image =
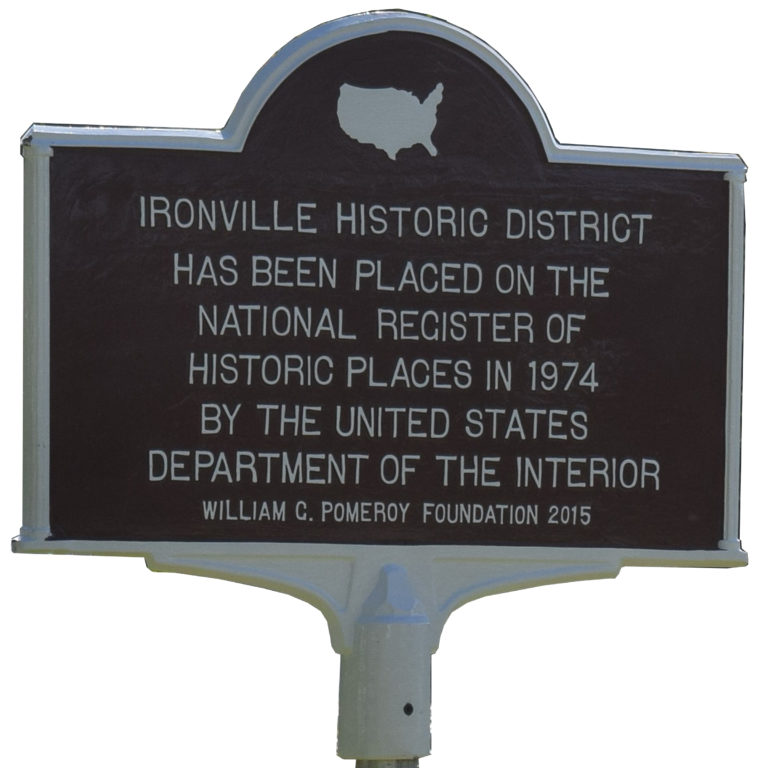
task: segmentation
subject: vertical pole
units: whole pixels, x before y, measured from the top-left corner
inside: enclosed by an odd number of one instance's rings
[[[357,768],[417,768],[419,758],[430,752],[431,657],[429,620],[415,596],[404,568],[387,564],[381,569],[376,587],[364,605],[356,626],[353,649],[341,655],[338,753],[341,758],[357,759]]]

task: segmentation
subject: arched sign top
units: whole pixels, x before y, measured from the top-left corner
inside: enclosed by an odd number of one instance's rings
[[[501,78],[524,105],[537,129],[542,143],[548,156],[554,157],[558,145],[546,116],[531,90],[519,75],[496,51],[474,35],[440,19],[408,12],[394,11],[379,11],[350,16],[325,23],[302,34],[278,51],[256,75],[243,93],[222,133],[224,140],[241,149],[256,118],[267,101],[290,74],[319,54],[353,40],[395,33],[409,33],[433,38],[448,43],[477,58]],[[392,49],[390,61],[395,62],[399,53]]]
[[[335,49],[344,59],[343,46],[365,39],[364,46],[367,52],[375,38],[415,35],[421,37],[420,50],[430,47],[426,41],[430,39],[442,45],[442,56],[467,56],[476,69],[475,77],[482,76],[477,69],[478,62],[502,82],[527,113],[547,160],[553,163],[572,163],[657,168],[673,168],[745,173],[746,167],[738,155],[589,146],[565,145],[557,141],[544,111],[528,85],[500,54],[476,36],[445,21],[432,17],[404,11],[376,11],[341,18],[320,25],[298,36],[277,52],[255,75],[242,94],[224,128],[219,130],[157,128],[77,127],[37,124],[32,126],[22,140],[41,147],[61,145],[93,145],[240,152],[245,146],[256,121],[271,98],[282,89],[287,79],[301,68],[316,66],[315,58]],[[382,55],[387,63],[395,64],[401,52],[395,40],[389,50],[383,45]],[[410,92],[408,85],[393,90]]]

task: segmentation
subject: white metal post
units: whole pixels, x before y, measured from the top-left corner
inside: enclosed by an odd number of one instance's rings
[[[431,661],[431,628],[427,613],[415,594],[405,569],[395,565],[385,565],[380,571],[378,583],[363,607],[356,625],[353,650],[341,654],[338,753],[343,758],[356,758],[359,766],[382,768],[394,761],[398,768],[417,764],[417,758],[430,753]]]

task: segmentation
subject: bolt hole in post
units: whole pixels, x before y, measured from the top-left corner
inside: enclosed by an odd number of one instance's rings
[[[406,716],[410,716],[414,713],[414,708],[412,704],[409,702],[404,705],[403,710]]]

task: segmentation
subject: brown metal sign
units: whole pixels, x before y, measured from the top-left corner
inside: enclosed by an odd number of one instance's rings
[[[738,383],[731,378],[740,348],[740,196],[744,166],[738,158],[571,148],[557,146],[534,98],[513,75],[449,37],[391,28],[353,36],[307,57],[265,94],[243,96],[259,109],[237,111],[229,134],[65,134],[34,126],[24,152],[46,154],[50,233],[49,466],[50,541],[75,540],[487,545],[717,551],[737,527]]]

